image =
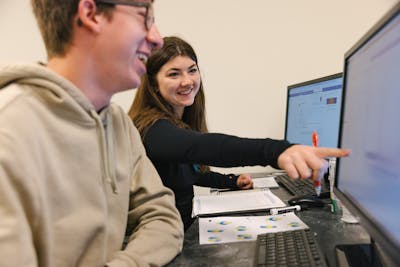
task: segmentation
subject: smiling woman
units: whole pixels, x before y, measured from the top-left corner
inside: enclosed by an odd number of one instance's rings
[[[196,55],[192,47],[182,39],[175,37],[165,37],[163,47],[155,52],[149,59],[147,63],[147,74],[143,78],[129,113],[133,121],[140,131],[147,153],[160,175],[165,185],[174,191],[177,207],[181,215],[186,230],[193,221],[191,217],[192,209],[193,185],[205,186],[219,188],[244,189],[252,188],[253,184],[249,175],[222,174],[210,171],[208,165],[223,167],[272,164],[276,167],[276,159],[269,153],[274,152],[278,155],[290,145],[284,141],[273,141],[269,139],[247,139],[221,134],[212,134],[208,132],[205,116],[205,102],[204,91]],[[266,154],[264,150],[267,143],[275,147]]]

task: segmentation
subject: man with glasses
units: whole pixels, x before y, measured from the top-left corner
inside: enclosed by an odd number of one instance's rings
[[[48,58],[47,63],[11,65],[0,67],[0,266],[43,266],[48,267],[83,266],[159,266],[167,264],[182,248],[183,228],[179,214],[175,207],[173,193],[163,185],[156,171],[146,155],[138,133],[122,109],[109,101],[114,93],[137,87],[146,70],[145,63],[153,48],[162,47],[162,39],[154,23],[152,2],[148,0],[100,0],[30,0],[46,47]]]

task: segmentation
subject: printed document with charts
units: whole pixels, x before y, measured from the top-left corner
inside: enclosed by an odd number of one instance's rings
[[[198,195],[193,198],[193,208],[192,217],[206,215],[213,215],[238,213],[260,211],[265,211],[274,208],[286,206],[284,202],[275,195],[267,188],[261,190],[257,189],[249,190],[240,190],[236,191],[220,192],[216,194],[204,195]]]

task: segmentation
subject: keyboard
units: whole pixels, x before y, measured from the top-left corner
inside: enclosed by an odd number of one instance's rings
[[[287,174],[281,174],[276,177],[277,182],[287,189],[291,194],[297,196],[312,195],[316,195],[314,185],[312,179],[294,179],[290,178]],[[329,185],[323,181],[322,180],[321,189],[321,195],[325,195],[329,196]]]
[[[254,267],[283,266],[301,267],[299,266],[309,267],[313,266],[320,267],[318,266],[326,267],[327,265],[322,253],[317,244],[314,236],[309,229],[299,229],[301,230],[288,231],[282,232],[258,234],[256,242],[256,252],[254,258]]]

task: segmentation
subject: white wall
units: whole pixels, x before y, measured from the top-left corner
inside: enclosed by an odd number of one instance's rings
[[[0,0],[0,62],[17,61],[30,61],[34,62],[39,60],[44,61],[46,57],[43,43],[33,15],[31,11],[30,0]]]
[[[337,0],[333,1],[315,0],[193,0],[156,0],[155,5],[156,22],[163,35],[177,35],[189,41],[195,49],[198,56],[207,98],[207,116],[210,130],[248,137],[262,137],[283,138],[286,89],[287,85],[342,71],[344,54],[397,0]],[[0,34],[1,38],[0,61],[45,60],[45,52],[29,6],[29,0],[0,0]],[[128,110],[134,95],[134,90],[116,95],[113,99]],[[256,167],[240,171],[258,171],[264,168]],[[239,171],[234,169],[228,171]]]

